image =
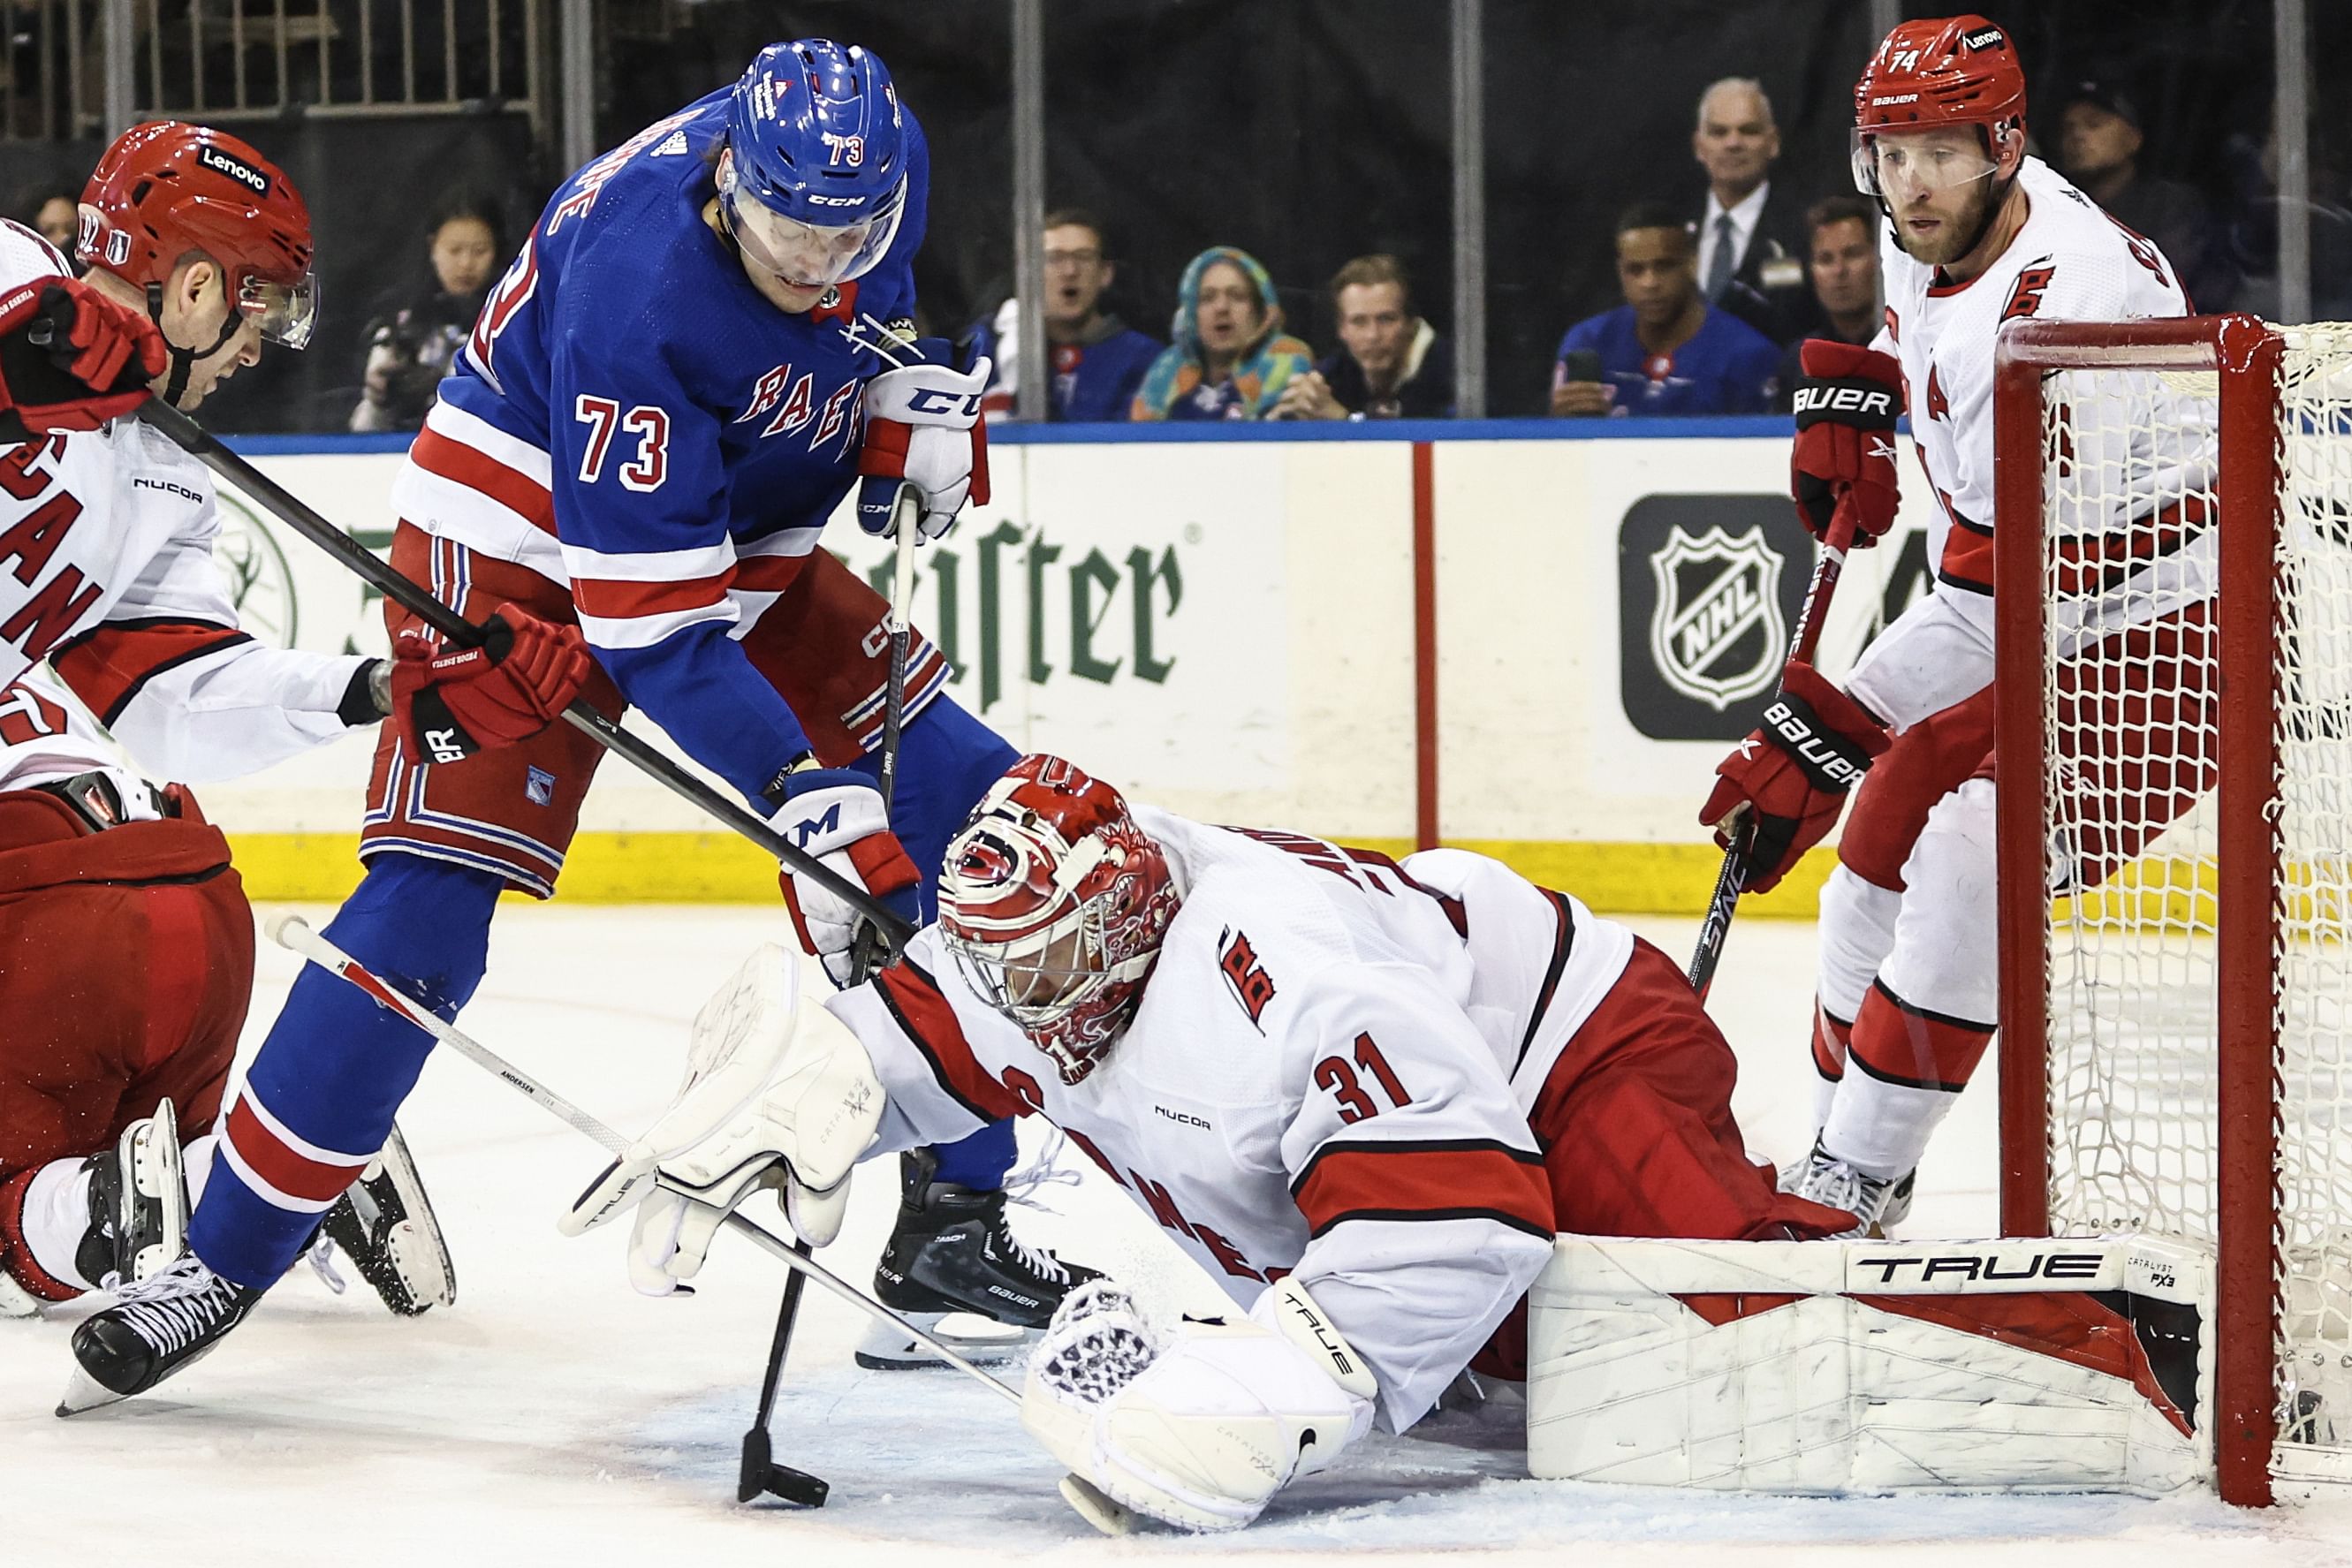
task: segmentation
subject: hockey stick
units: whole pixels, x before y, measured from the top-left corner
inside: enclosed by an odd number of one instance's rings
[[[1688,972],[1688,981],[1704,1003],[1708,995],[1747,874],[1757,829],[1750,811],[1735,826],[1706,910]],[[1856,524],[1850,509],[1841,509],[1833,517],[1821,549],[1793,632],[1788,662],[1811,662],[1822,625],[1853,542]]]
[[[514,1088],[614,1155],[625,1155],[631,1141],[605,1123],[520,1070],[378,976],[296,915],[289,914],[270,922],[267,932],[273,941],[349,983],[388,1009],[395,1012]],[[929,1345],[950,1363],[1017,1406],[1021,1395],[891,1309],[867,1296],[751,1220],[731,1212],[723,1224],[858,1309]]]
[[[234,452],[181,411],[152,397],[137,410],[140,417],[224,479],[257,501],[282,523],[323,549],[371,586],[461,647],[479,644],[482,632]],[[562,717],[604,747],[856,909],[896,946],[912,934],[906,924],[857,884],[834,873],[744,807],[730,800],[583,700],[572,702]]]
[[[904,716],[915,545],[919,535],[920,492],[911,484],[903,484],[894,502],[893,516],[897,547],[893,590],[888,613],[891,653],[879,763],[879,783],[886,822],[889,820],[895,795],[898,747]],[[789,1501],[803,1501],[792,1490],[801,1472],[772,1462],[770,1424],[803,1290],[804,1276],[795,1270],[784,1284],[753,1423],[742,1438],[737,1495],[738,1502],[749,1502],[763,1491]],[[868,923],[858,929],[852,971],[852,985],[864,981],[875,968],[882,946],[877,928]],[[806,1258],[811,1250],[805,1240],[795,1239],[795,1249]]]

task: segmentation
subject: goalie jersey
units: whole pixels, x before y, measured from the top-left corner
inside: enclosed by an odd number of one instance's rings
[[[1881,235],[1886,325],[1874,346],[1898,358],[1917,456],[1937,503],[1928,536],[1937,589],[1888,627],[1865,653],[1849,685],[1853,695],[1898,730],[1972,695],[1992,679],[1990,598],[1993,578],[1995,346],[2000,330],[2013,319],[2111,321],[2184,316],[2192,308],[2170,263],[2152,242],[2120,225],[2039,158],[2026,158],[2016,179],[2030,202],[2030,216],[2002,254],[1974,279],[1958,284],[1905,253],[1888,231]],[[2068,403],[2074,490],[2177,495],[2210,481],[2213,448],[2210,406],[2182,396],[2152,373],[2106,372],[2095,385],[2071,376],[2053,400]],[[2079,501],[2062,495],[2054,532],[2091,538],[2147,519],[2107,513],[2091,493]],[[2174,607],[2180,583],[2134,585],[2131,608],[2093,606],[2084,612],[2096,629]],[[2199,557],[2176,564],[2201,572]],[[2187,591],[2201,596],[2201,576]]]
[[[1420,1418],[1496,1328],[1549,1257],[1555,1227],[1550,1183],[1528,1117],[1554,1061],[1627,967],[1633,933],[1481,856],[1440,849],[1396,862],[1302,836],[1217,829],[1138,806],[1136,821],[1164,850],[1182,900],[1129,1027],[1099,1067],[1075,1086],[1063,1082],[1048,1058],[973,992],[933,925],[915,937],[905,959],[829,1003],[867,1047],[889,1100],[877,1150],[950,1140],[1005,1114],[1040,1113],[1058,1126],[1244,1309],[1274,1280],[1296,1274],[1377,1375],[1382,1422],[1400,1430]]]
[[[220,526],[210,473],[149,424],[125,417],[97,432],[51,434],[0,449],[0,689],[44,660],[157,776],[195,781],[244,774],[346,732],[339,711],[364,659],[267,648],[241,631],[213,549]],[[28,229],[0,223],[0,290],[70,273],[62,256]]]

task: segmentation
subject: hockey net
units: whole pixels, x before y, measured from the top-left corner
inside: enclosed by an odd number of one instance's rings
[[[2144,1231],[2213,1244],[2220,1259],[2212,1429],[2221,1493],[2242,1503],[2352,1479],[2352,326],[2276,329],[2244,317],[2113,324],[2020,322],[2003,336],[1996,390],[1999,494],[1996,536],[2002,950],[2003,1228],[2010,1235]]]

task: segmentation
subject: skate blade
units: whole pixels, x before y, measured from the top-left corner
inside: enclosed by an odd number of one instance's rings
[[[412,1221],[404,1219],[396,1223],[386,1236],[385,1244],[394,1268],[410,1298],[410,1305],[401,1311],[403,1315],[418,1316],[435,1305],[446,1307],[455,1303],[455,1291],[446,1250]]]
[[[1084,1520],[1104,1535],[1116,1537],[1129,1534],[1136,1528],[1136,1520],[1131,1512],[1084,1479],[1073,1473],[1066,1475],[1057,1485],[1061,1495]]]
[[[129,1397],[100,1385],[77,1364],[69,1376],[68,1385],[55,1411],[57,1417],[66,1418],[109,1405],[121,1402]]]
[[[909,1322],[927,1330],[975,1365],[995,1365],[1022,1357],[1035,1343],[1041,1333],[998,1322],[977,1314],[910,1312],[903,1314]],[[877,1321],[853,1355],[857,1365],[869,1370],[900,1370],[947,1366],[947,1363],[929,1347],[891,1325]]]
[[[141,1250],[134,1259],[131,1278],[142,1282],[171,1265],[186,1250],[185,1235],[189,1216],[186,1188],[174,1108],[169,1097],[160,1100],[152,1116],[125,1134],[131,1144],[131,1191],[160,1207],[163,1233],[157,1243]]]

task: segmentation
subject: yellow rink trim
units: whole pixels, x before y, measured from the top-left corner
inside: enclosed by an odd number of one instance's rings
[[[566,903],[771,903],[778,898],[775,862],[736,835],[723,832],[582,832],[575,840],[559,886]],[[1707,845],[1469,840],[1454,845],[1494,856],[1538,883],[1571,893],[1597,910],[1613,913],[1698,915],[1706,907],[1720,864],[1720,852]],[[337,903],[357,886],[356,835],[250,832],[229,835],[248,897],[262,902]],[[1774,893],[1743,901],[1742,916],[1814,918],[1819,887],[1835,861],[1831,851],[1814,851]],[[1350,842],[1401,856],[1412,848],[1410,840],[1355,838]]]

